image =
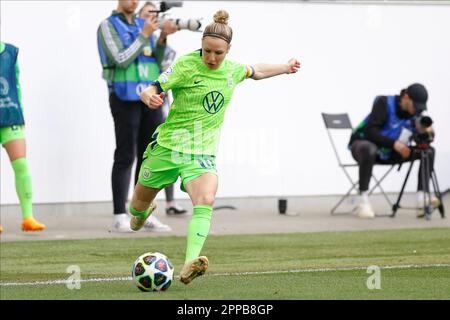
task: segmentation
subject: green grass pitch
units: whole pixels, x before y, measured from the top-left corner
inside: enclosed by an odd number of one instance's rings
[[[141,293],[129,279],[113,279],[130,277],[133,260],[145,252],[159,251],[166,254],[175,266],[175,275],[181,269],[184,255],[186,237],[132,238],[118,239],[6,242],[0,243],[0,299],[145,299],[149,300],[170,299],[450,299],[450,228],[352,232],[337,232],[225,236],[209,236],[202,253],[210,259],[210,267],[206,275],[197,279],[188,287],[176,280],[165,293]],[[80,289],[69,290],[65,284],[43,284],[38,282],[68,279],[67,267],[72,265],[80,266],[82,280]],[[367,273],[367,266],[380,266],[380,289],[368,290],[367,281],[372,274]],[[109,281],[90,282],[95,278],[109,279]],[[30,284],[17,285],[26,282]]]

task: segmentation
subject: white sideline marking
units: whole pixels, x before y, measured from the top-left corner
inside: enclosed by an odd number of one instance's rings
[[[327,268],[305,269],[292,270],[270,271],[253,272],[231,273],[223,273],[211,274],[208,276],[236,276],[249,275],[272,274],[300,273],[326,272],[341,271],[345,271],[366,270],[368,267],[342,267],[340,268]],[[417,268],[440,267],[446,267],[450,268],[450,264],[430,264],[428,265],[408,265],[386,266],[380,266],[380,269],[411,269]]]
[[[233,273],[217,273],[206,275],[206,277],[225,276],[239,276],[252,275],[275,274],[300,273],[326,272],[341,271],[345,271],[366,270],[368,267],[344,267],[340,268],[327,268],[305,269],[286,270],[276,271],[247,272]],[[66,284],[74,282],[66,279],[60,279],[58,280],[28,282],[0,282],[0,286],[28,286],[49,285]],[[450,264],[430,264],[426,265],[402,265],[384,266],[380,266],[380,269],[413,269],[418,268],[441,267],[450,268]],[[82,283],[109,282],[120,281],[132,281],[132,277],[113,277],[111,278],[100,278],[80,279],[79,281]],[[178,279],[178,275],[173,278]]]

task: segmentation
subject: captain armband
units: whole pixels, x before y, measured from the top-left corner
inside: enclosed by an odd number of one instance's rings
[[[255,71],[253,67],[248,65],[249,66],[246,66],[247,71],[246,74],[246,78],[253,78],[254,74],[255,76]]]

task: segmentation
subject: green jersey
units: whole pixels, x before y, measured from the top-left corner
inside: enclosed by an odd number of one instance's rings
[[[173,100],[168,117],[156,130],[158,143],[165,148],[187,154],[216,155],[219,142],[220,131],[224,118],[225,112],[230,101],[236,85],[251,75],[251,67],[225,59],[219,68],[214,70],[210,69],[203,63],[200,49],[179,58],[170,68],[160,75],[157,82],[164,91],[172,90]]]

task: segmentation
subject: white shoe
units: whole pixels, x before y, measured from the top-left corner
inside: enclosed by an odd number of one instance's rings
[[[124,213],[122,214],[115,214],[114,216],[113,231],[120,232],[132,232],[132,230],[130,228],[130,217],[128,214]]]
[[[144,227],[147,231],[162,232],[168,232],[172,231],[172,229],[169,225],[163,224],[153,213],[145,222]]]
[[[362,203],[358,205],[356,209],[356,213],[359,218],[375,218],[375,214],[370,204],[371,203]]]
[[[375,218],[375,214],[369,201],[368,195],[367,191],[366,191],[356,198],[356,201],[357,205],[355,209],[356,215],[361,218]]]

